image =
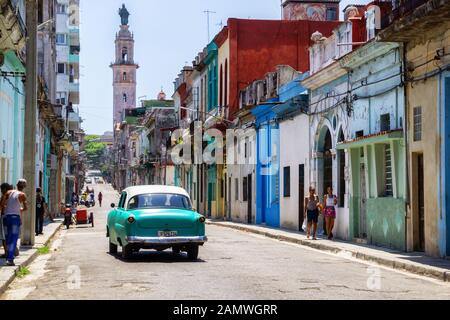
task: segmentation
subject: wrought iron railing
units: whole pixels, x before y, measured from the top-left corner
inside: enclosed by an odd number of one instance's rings
[[[417,8],[426,3],[429,0],[405,0],[401,1],[397,0],[393,2],[393,9],[390,14],[385,15],[381,19],[381,28],[383,29],[387,27],[395,21],[406,16],[412,12]]]

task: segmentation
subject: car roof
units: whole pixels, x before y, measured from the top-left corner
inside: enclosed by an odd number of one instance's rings
[[[179,187],[162,185],[146,185],[142,186],[137,186],[129,187],[124,190],[127,194],[129,199],[130,198],[136,195],[143,194],[167,194],[165,193],[172,194],[176,194],[183,195],[189,198],[190,198],[189,195],[185,189]]]

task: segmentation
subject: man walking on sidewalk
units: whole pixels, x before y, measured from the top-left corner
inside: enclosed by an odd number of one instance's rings
[[[26,180],[20,179],[17,184],[17,190],[12,190],[7,192],[6,197],[6,204],[4,204],[4,221],[7,231],[6,239],[7,245],[7,260],[6,265],[11,266],[15,266],[14,261],[16,248],[22,222],[21,214],[28,209],[27,204],[27,199],[25,194],[23,191],[27,184]]]
[[[46,202],[44,197],[43,197],[41,188],[37,188],[36,191],[36,224],[35,228],[36,236],[44,234],[43,233],[43,227],[46,208]]]

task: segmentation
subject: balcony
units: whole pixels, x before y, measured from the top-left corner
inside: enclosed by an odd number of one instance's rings
[[[80,56],[77,54],[70,54],[69,57],[69,63],[72,64],[79,64],[80,60]]]
[[[9,50],[19,51],[23,49],[25,45],[26,27],[24,22],[25,14],[25,2],[22,0],[12,0],[8,1],[1,1],[0,26],[0,32],[2,36],[2,42],[0,42],[0,50],[4,51]]]
[[[80,87],[79,83],[74,81],[75,82],[70,82],[69,85],[69,91],[72,92],[78,93],[79,91],[79,87]]]
[[[400,4],[389,14],[383,17],[381,21],[382,29],[378,35],[379,40],[383,41],[400,42],[409,42],[424,36],[423,33],[432,28],[440,27],[445,28],[445,21],[450,21],[450,0],[406,0]],[[436,29],[437,34],[442,31]],[[444,28],[442,32],[446,31]]]

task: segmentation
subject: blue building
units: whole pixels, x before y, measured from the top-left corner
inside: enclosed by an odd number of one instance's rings
[[[0,117],[2,121],[0,128],[0,179],[1,183],[6,182],[14,184],[22,177],[23,171],[24,112],[25,106],[24,85],[21,77],[6,76],[0,79]],[[25,69],[22,63],[13,51],[9,51],[3,52],[4,56],[4,63],[0,70],[3,72],[13,72],[24,73]]]
[[[279,145],[279,128],[273,108],[279,103],[278,98],[274,98],[263,104],[258,105],[251,111],[255,118],[255,122],[257,134],[257,141],[256,148],[257,152],[256,163],[256,224],[265,224],[274,227],[280,227],[280,221],[279,162],[279,156],[280,152]]]

